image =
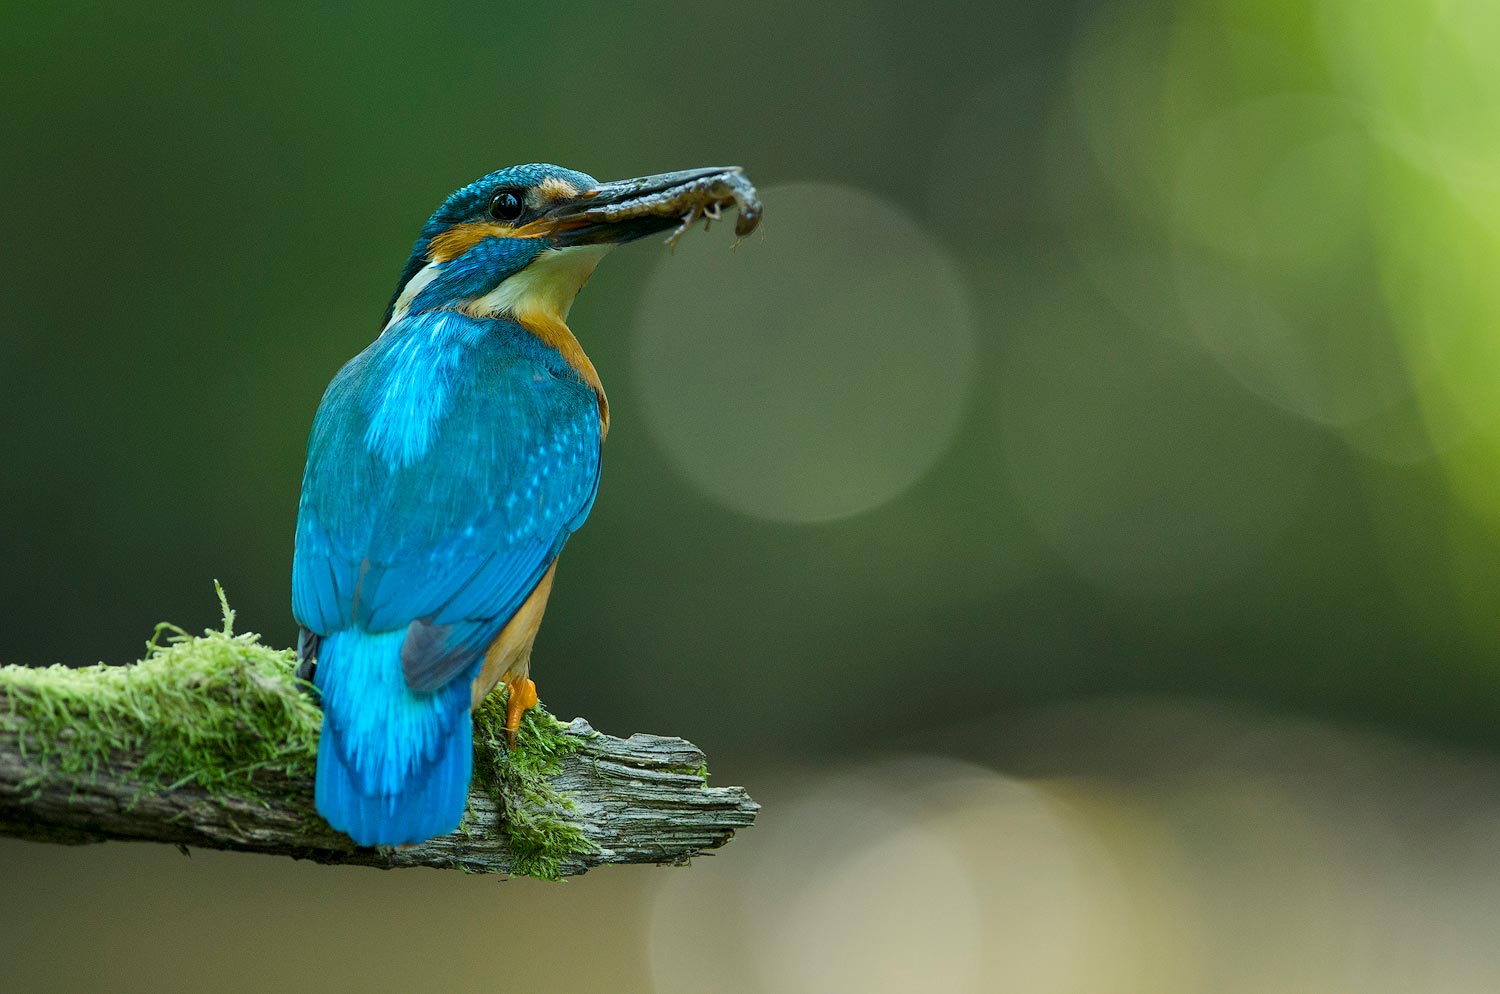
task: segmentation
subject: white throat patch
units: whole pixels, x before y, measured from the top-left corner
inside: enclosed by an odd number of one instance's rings
[[[436,263],[430,262],[412,276],[403,288],[395,303],[389,320],[382,333],[405,318],[412,302],[418,294],[440,274],[442,266]]]
[[[511,316],[524,322],[527,318],[564,322],[575,298],[602,258],[614,246],[606,244],[551,249],[544,251],[519,272],[509,277],[487,294],[472,301],[464,308],[465,312],[477,317]]]

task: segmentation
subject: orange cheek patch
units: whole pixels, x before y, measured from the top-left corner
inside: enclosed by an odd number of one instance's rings
[[[488,223],[466,223],[453,226],[434,237],[429,244],[427,253],[429,261],[445,263],[463,255],[484,239],[490,237],[508,237],[513,235],[512,229],[498,224]]]
[[[547,237],[567,227],[549,218],[541,218],[521,226],[513,227],[498,223],[476,222],[457,224],[434,237],[429,244],[427,255],[429,262],[446,263],[463,255],[485,238],[493,237],[514,238],[538,238]]]

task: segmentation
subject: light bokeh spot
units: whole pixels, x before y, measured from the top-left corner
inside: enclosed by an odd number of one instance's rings
[[[796,878],[768,867],[776,875],[751,894],[760,947],[780,950],[783,955],[763,958],[758,964],[767,990],[819,994],[834,991],[905,994],[940,977],[946,990],[971,990],[977,977],[984,940],[976,895],[966,866],[940,835],[920,823],[895,829],[846,853],[824,852],[825,862],[800,868]]]
[[[974,363],[972,321],[960,275],[944,251],[909,217],[869,192],[827,183],[801,183],[766,190],[763,228],[732,252],[717,238],[687,237],[647,281],[639,312],[635,369],[649,427],[683,475],[723,505],[752,516],[792,522],[829,522],[888,502],[924,475],[946,448],[961,421]]]
[[[800,797],[771,798],[776,818],[756,827],[754,853],[730,851],[663,882],[651,914],[651,961],[657,994],[688,994],[727,988],[746,994],[907,994],[912,991],[981,992],[1010,990],[1055,994],[1103,988],[1129,990],[1144,920],[1133,904],[1113,855],[1081,819],[1042,787],[1018,781],[981,767],[932,757],[907,756],[800,783]]]

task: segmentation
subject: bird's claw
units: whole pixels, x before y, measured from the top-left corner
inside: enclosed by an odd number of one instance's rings
[[[515,748],[518,729],[525,712],[539,703],[534,681],[525,676],[509,681],[505,728],[509,747]]]

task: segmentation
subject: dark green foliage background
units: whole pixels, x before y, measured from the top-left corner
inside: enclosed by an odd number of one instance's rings
[[[1194,426],[1206,451],[1222,430],[1290,438],[1315,473],[1297,516],[1219,585],[1174,599],[1145,601],[1081,576],[1032,529],[1007,475],[994,394],[1025,289],[1073,266],[1049,181],[1058,145],[1048,126],[1070,89],[1068,52],[1091,4],[764,5],[466,4],[372,4],[356,13],[311,5],[9,4],[0,10],[0,466],[0,662],[129,661],[162,618],[196,631],[218,622],[212,579],[221,580],[245,628],[290,645],[289,570],[305,433],[325,383],[373,334],[418,224],[447,191],[500,164],[547,159],[611,178],[703,164],[742,163],[762,188],[804,179],[847,183],[879,194],[920,221],[957,261],[977,316],[977,382],[958,436],[931,473],[891,503],[831,525],[787,525],[735,515],[682,479],[647,429],[630,359],[635,310],[659,245],[620,251],[602,267],[570,317],[608,386],[614,414],[598,507],[565,554],[533,670],[549,708],[619,734],[636,729],[681,734],[707,749],[717,781],[754,783],[765,771],[905,748],[944,748],[938,727],[1002,725],[1005,711],[1116,693],[1218,697],[1488,750],[1500,745],[1498,526],[1450,491],[1452,467],[1432,458],[1392,464],[1215,378],[1217,421]],[[0,875],[38,891],[65,885],[33,868],[34,850],[5,847]],[[975,141],[996,143],[986,157],[955,126],[980,90],[993,94]],[[967,189],[933,166],[946,156],[993,162]],[[1386,291],[1358,271],[1319,292],[1371,300]],[[95,862],[122,895],[149,885]],[[966,217],[965,199],[1006,205]]]
[[[1043,180],[1045,97],[1065,82],[1064,46],[1081,12],[1047,5],[943,17],[890,6],[801,17],[795,4],[734,14],[690,4],[645,17],[622,6],[533,5],[519,10],[378,6],[353,19],[309,9],[182,10],[163,6],[11,7],[0,21],[5,239],[0,377],[3,459],[0,659],[10,662],[129,660],[160,618],[201,629],[217,618],[210,580],[220,578],[246,625],[288,644],[291,537],[307,424],[331,373],[372,337],[415,228],[447,190],[498,164],[546,158],[612,177],[708,162],[742,162],[761,185],[817,178],[865,186],[927,223],[964,266],[981,309],[979,384],[961,435],[931,475],[892,504],[829,526],[786,526],[745,519],[710,503],[674,473],[644,428],[628,359],[638,285],[658,250],[640,246],[611,258],[576,306],[572,321],[604,376],[616,414],[595,516],[569,548],[537,657],[547,701],[610,728],[668,728],[704,740],[737,765],[900,739],[916,714],[975,718],[996,708],[1113,690],[1231,694],[1317,714],[1362,718],[1428,735],[1494,743],[1500,672],[1490,661],[1492,631],[1476,632],[1438,595],[1417,620],[1395,592],[1373,530],[1371,500],[1396,505],[1414,528],[1440,535],[1452,514],[1437,465],[1385,466],[1311,424],[1289,426],[1321,455],[1319,488],[1297,524],[1214,596],[1162,612],[1096,588],[1038,550],[1007,491],[989,397],[1007,348],[1007,294],[994,262],[1021,253],[1039,274],[1063,263]],[[1004,187],[937,188],[931,166],[974,90],[1004,72]],[[1009,203],[1010,227],[959,228],[951,200],[968,196]],[[1447,585],[1449,565],[1439,556],[1403,565],[1402,585]],[[1287,430],[1284,417],[1246,394],[1227,413]],[[910,611],[908,592],[936,585],[949,595]],[[1472,527],[1480,561],[1496,536]],[[911,555],[913,530],[939,547]]]

